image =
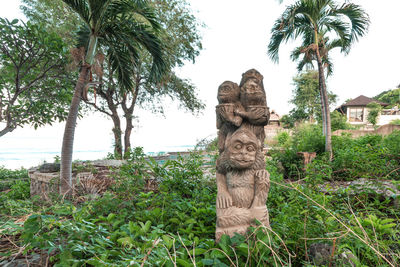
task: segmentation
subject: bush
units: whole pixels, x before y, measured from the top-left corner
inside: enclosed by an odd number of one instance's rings
[[[146,161],[137,150],[136,156],[116,175],[119,181],[114,188],[101,197],[79,204],[67,202],[55,202],[43,207],[33,207],[31,200],[9,200],[4,195],[0,195],[7,207],[1,212],[10,216],[30,214],[29,219],[19,220],[7,217],[5,222],[1,216],[0,232],[8,234],[4,240],[12,240],[17,246],[11,245],[7,256],[17,252],[23,246],[27,257],[40,251],[44,257],[48,257],[49,264],[57,266],[172,266],[287,266],[309,266],[316,265],[309,253],[309,247],[314,243],[322,243],[335,248],[334,255],[326,265],[339,266],[346,265],[339,255],[346,251],[353,251],[359,266],[383,266],[387,263],[376,253],[376,249],[393,263],[398,260],[400,225],[398,210],[391,205],[390,200],[381,200],[368,194],[349,195],[345,190],[330,194],[324,194],[314,190],[311,183],[284,183],[278,162],[274,159],[267,161],[266,167],[270,174],[271,186],[267,203],[270,215],[271,229],[255,225],[250,231],[248,238],[237,235],[231,238],[224,236],[218,244],[214,242],[216,212],[215,207],[216,189],[215,180],[209,179],[202,174],[201,158],[196,154],[161,165]],[[145,192],[135,181],[144,181],[150,173],[158,175],[161,185],[157,191]],[[311,164],[321,175],[329,172],[330,165],[323,155]],[[369,137],[359,141],[360,146],[375,139],[375,145],[383,143],[377,138]],[[342,143],[353,144],[352,140],[344,139]],[[16,225],[18,221],[25,221],[23,227]],[[186,190],[185,186],[191,188],[191,193]]]
[[[351,129],[352,127],[347,121],[346,115],[342,114],[339,112],[335,110],[336,111],[331,112],[331,130],[334,131],[341,129],[345,130],[347,129]]]
[[[277,138],[282,149],[272,149],[269,153],[275,161],[279,162],[283,169],[283,173],[285,178],[297,179],[307,177],[314,181],[331,180],[353,180],[359,178],[363,178],[400,179],[400,131],[395,131],[391,134],[385,137],[378,135],[370,135],[364,136],[354,139],[347,135],[332,137],[332,144],[334,155],[332,162],[325,156],[324,149],[324,139],[319,126],[306,124],[298,127],[290,138],[287,134],[279,134]],[[297,152],[317,152],[317,157],[304,174],[301,158],[297,154]]]
[[[299,152],[312,152],[323,153],[325,146],[325,140],[323,136],[321,127],[317,125],[307,124],[303,124],[296,128],[291,136],[285,132],[281,132],[277,137],[278,143],[281,148],[277,149],[271,149],[270,154],[275,161],[280,163],[283,168],[285,178],[298,179],[303,178],[303,162],[301,156],[296,153]]]
[[[19,179],[28,178],[28,172],[26,169],[22,168],[18,170],[11,170],[7,169],[2,166],[0,166],[0,180],[4,180]]]
[[[317,152],[317,154],[323,153],[325,149],[325,139],[322,133],[322,129],[320,125],[306,124],[298,126],[294,132],[293,137],[293,149],[298,152]]]
[[[390,123],[390,124],[395,125],[400,125],[400,119],[394,119],[396,120],[392,120]]]

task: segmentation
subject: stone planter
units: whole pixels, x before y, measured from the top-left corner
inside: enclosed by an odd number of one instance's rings
[[[126,161],[118,160],[99,160],[95,161],[74,163],[77,170],[72,174],[72,182],[74,190],[74,193],[81,194],[93,194],[97,195],[103,192],[114,182],[111,176],[116,168],[118,168],[123,165]],[[30,185],[31,197],[38,195],[43,200],[47,201],[50,200],[50,195],[54,194],[58,194],[60,185],[59,180],[59,167],[55,164],[47,164],[30,169],[28,173],[30,180]]]

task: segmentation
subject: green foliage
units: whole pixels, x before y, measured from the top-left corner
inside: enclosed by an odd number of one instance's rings
[[[395,125],[400,125],[400,119],[395,119],[397,120],[393,120],[389,123]]]
[[[315,181],[332,180],[353,180],[359,178],[370,178],[393,179],[398,180],[400,169],[400,131],[396,131],[385,137],[378,135],[369,135],[354,139],[346,135],[342,136],[333,136],[332,139],[334,158],[330,162],[324,153],[324,140],[319,125],[299,125],[290,138],[283,134],[278,135],[279,149],[273,149],[269,152],[274,160],[278,162],[283,168],[284,177],[296,179],[308,177]],[[317,157],[308,167],[306,172],[303,172],[302,160],[296,152],[317,152]]]
[[[354,139],[347,136],[334,136],[332,140],[333,142],[334,158],[331,162],[322,157],[318,160],[311,163],[307,171],[307,175],[313,179],[318,179],[353,180],[358,178],[385,179],[389,178],[398,180],[400,163],[399,157],[400,149],[399,143],[400,139],[399,131],[394,131],[393,133],[384,138],[379,135],[369,135]],[[326,166],[321,168],[321,165]]]
[[[369,122],[375,126],[377,124],[377,120],[382,110],[383,109],[381,105],[375,102],[371,102],[366,106],[368,109],[368,114],[367,118],[368,122]]]
[[[346,115],[342,114],[339,112],[335,110],[336,111],[331,112],[331,127],[332,131],[335,131],[341,129],[345,130],[347,129],[351,129],[352,127],[347,121]]]
[[[28,172],[27,170],[22,168],[19,170],[11,170],[7,169],[2,166],[0,166],[0,191],[2,191],[6,189],[8,189],[15,183],[19,181],[23,181],[28,179]]]
[[[278,145],[281,147],[288,147],[290,145],[291,141],[291,137],[289,133],[285,131],[283,131],[277,134],[276,138],[278,142]]]
[[[398,89],[388,90],[383,92],[374,97],[374,99],[384,102],[389,104],[388,108],[393,107],[397,105],[398,107],[400,104],[400,88],[396,88]]]
[[[75,44],[75,31],[78,27],[81,22],[78,16],[61,0],[22,0],[20,8],[28,19],[35,24],[39,24],[46,28],[46,31],[57,34],[61,38],[62,38],[67,45],[71,47]]]
[[[319,154],[324,151],[324,145],[325,141],[322,134],[322,130],[320,125],[304,124],[297,127],[294,132],[293,137],[293,150],[300,152],[316,152]]]
[[[290,101],[291,104],[295,105],[295,108],[290,111],[290,116],[296,121],[302,121],[306,120],[312,123],[317,120],[321,122],[321,102],[319,86],[319,78],[318,71],[313,71],[309,70],[301,73],[293,79],[294,84],[293,95]],[[334,105],[338,96],[330,92],[328,92],[329,105]]]
[[[0,213],[12,216],[31,214],[22,225],[12,218],[1,221],[0,231],[15,238],[16,245],[25,246],[25,254],[35,253],[39,249],[49,257],[49,262],[58,266],[140,266],[143,262],[145,266],[238,266],[313,266],[308,249],[311,244],[321,242],[331,245],[336,241],[336,245],[332,264],[339,266],[343,261],[339,255],[349,250],[355,255],[360,266],[384,266],[387,262],[372,249],[377,249],[392,263],[397,261],[396,253],[400,250],[398,239],[400,233],[398,211],[392,204],[390,199],[382,199],[360,192],[354,197],[343,190],[328,195],[315,191],[315,185],[307,183],[301,184],[284,183],[276,160],[269,160],[266,167],[270,174],[271,186],[267,205],[270,213],[271,229],[259,226],[250,229],[248,238],[238,235],[231,238],[223,236],[218,244],[214,243],[215,221],[215,202],[216,194],[215,181],[202,174],[202,158],[195,154],[162,164],[146,161],[142,149],[134,149],[129,161],[116,175],[116,185],[102,197],[78,205],[68,202],[56,202],[46,205],[33,204],[30,200],[14,200],[2,202],[8,206],[0,206]],[[150,173],[160,182],[156,191],[143,190]],[[373,137],[358,142],[377,144],[383,140]],[[324,159],[319,159],[321,168]],[[343,144],[351,141],[343,139]],[[184,187],[192,188],[190,192]]]
[[[67,109],[71,101],[72,95],[71,72],[65,69],[68,63],[68,59],[66,46],[60,37],[53,33],[49,33],[39,24],[25,23],[15,20],[11,22],[6,19],[0,18],[0,86],[1,90],[0,99],[0,122],[4,122],[4,128],[0,130],[0,136],[12,131],[16,128],[26,125],[30,125],[36,128],[43,125],[67,119]]]
[[[22,179],[28,178],[28,170],[22,168],[18,170],[10,170],[3,167],[5,166],[0,166],[0,180],[20,179]]]
[[[27,181],[22,180],[17,180],[11,187],[10,193],[9,191],[7,194],[7,196],[11,199],[28,199],[30,196],[30,183]]]
[[[294,127],[295,125],[295,119],[291,116],[286,114],[284,115],[280,118],[280,122],[283,128],[288,129],[290,129]]]
[[[295,129],[290,137],[288,133],[280,133],[278,136],[278,143],[283,149],[280,148],[271,150],[270,153],[273,159],[281,164],[284,170],[284,176],[287,178],[291,178],[298,179],[303,177],[303,166],[302,159],[298,153],[299,152],[316,152],[319,154],[323,153],[324,149],[324,139],[320,125],[308,124],[301,124],[295,128]]]

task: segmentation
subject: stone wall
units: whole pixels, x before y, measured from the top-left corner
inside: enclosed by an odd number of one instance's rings
[[[265,137],[266,135],[265,142],[265,143],[269,145],[276,144],[277,142],[275,139],[275,138],[279,133],[283,131],[290,132],[290,130],[284,128],[278,125],[268,125],[264,127]]]
[[[372,130],[337,130],[332,133],[332,135],[340,136],[344,133],[350,133],[353,138],[356,138],[370,134],[376,134],[383,135],[383,136],[391,134],[394,130],[400,130],[400,125],[395,125],[388,124],[384,125],[375,130],[371,129]]]
[[[112,176],[114,170],[126,162],[125,161],[117,160],[99,160],[97,161],[91,161],[74,163],[74,170],[72,176],[72,182],[74,189],[74,193],[87,194],[98,194],[105,190],[113,183]],[[52,164],[46,164],[46,170],[43,170],[42,166],[36,167],[29,170],[28,174],[31,181],[30,185],[31,197],[37,195],[43,200],[50,200],[50,196],[53,194],[58,194],[60,185],[59,180],[59,172],[55,170],[50,170],[47,167]]]

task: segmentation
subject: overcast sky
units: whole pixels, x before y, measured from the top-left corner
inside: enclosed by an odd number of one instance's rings
[[[198,89],[199,96],[207,105],[202,115],[195,117],[178,110],[176,104],[168,102],[164,117],[139,110],[136,114],[139,118],[135,131],[132,135],[133,144],[144,147],[146,151],[166,150],[168,146],[194,145],[199,139],[216,134],[215,117],[216,94],[219,84],[228,79],[239,83],[242,73],[251,68],[255,68],[263,74],[267,97],[268,106],[276,111],[281,115],[287,113],[292,108],[288,103],[293,88],[292,79],[296,74],[296,63],[290,61],[289,55],[296,43],[289,43],[281,47],[279,64],[274,63],[267,57],[267,48],[273,23],[285,9],[285,5],[294,1],[286,0],[281,4],[274,0],[191,0],[191,5],[197,17],[208,26],[203,29],[203,50],[194,64],[188,64],[179,72],[183,77],[191,79]],[[400,9],[400,0],[377,1],[373,0],[356,0],[352,2],[362,5],[371,18],[371,24],[368,34],[355,43],[349,55],[345,56],[338,51],[331,53],[334,65],[334,74],[327,80],[329,89],[339,96],[338,106],[347,99],[356,97],[362,94],[371,97],[385,90],[392,89],[400,83],[399,71],[400,53],[400,21],[397,16]],[[16,130],[1,138],[0,150],[27,147],[34,149],[41,144],[60,150],[64,124],[57,124],[34,131],[28,128]],[[105,118],[98,115],[83,119],[78,123],[74,150],[82,150],[95,148],[112,151],[112,137],[111,133],[112,123]],[[1,0],[0,16],[10,18],[21,17],[18,0]],[[36,137],[44,142],[30,142],[28,137]]]

